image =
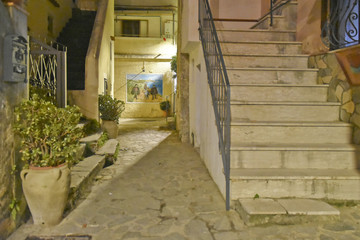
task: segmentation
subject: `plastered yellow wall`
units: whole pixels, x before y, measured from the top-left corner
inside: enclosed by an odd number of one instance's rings
[[[57,0],[60,6],[58,7],[54,6],[50,1],[46,0],[29,0],[27,3],[27,10],[29,14],[28,21],[29,35],[41,40],[45,39],[56,39],[63,28],[72,15],[72,7],[74,6],[72,0]],[[50,14],[53,18],[53,32],[51,33],[48,32],[48,17]]]
[[[297,31],[297,40],[303,42],[303,53],[314,55],[317,54],[327,52],[328,48],[322,43],[321,37],[321,1],[317,0],[299,0],[298,3]]]
[[[115,89],[114,94],[115,98],[122,100],[126,102],[126,74],[137,74],[141,72],[144,65],[145,70],[144,74],[156,73],[157,74],[163,74],[163,100],[173,92],[173,80],[171,71],[170,66],[170,60],[155,61],[143,60],[115,59]],[[155,103],[126,103],[125,110],[122,114],[122,118],[160,117],[164,117],[164,113],[160,108],[159,102]],[[172,98],[169,96],[169,101],[171,102],[171,106],[173,106]]]
[[[106,16],[104,27],[103,35],[102,36],[101,47],[99,55],[99,74],[98,78],[99,84],[98,93],[100,94],[104,93],[104,79],[105,77],[109,80],[107,81],[109,82],[111,78],[111,51],[113,51],[110,46],[111,44],[111,38],[114,34],[114,8],[111,6],[114,6],[114,0],[109,0]]]

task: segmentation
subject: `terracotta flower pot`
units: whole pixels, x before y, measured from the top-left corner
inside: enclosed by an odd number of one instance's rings
[[[25,169],[21,171],[21,175],[23,191],[28,205],[33,218],[34,224],[40,224],[49,226],[58,224],[62,219],[63,212],[67,202],[70,185],[70,171],[66,164],[56,167],[33,167],[29,169]]]

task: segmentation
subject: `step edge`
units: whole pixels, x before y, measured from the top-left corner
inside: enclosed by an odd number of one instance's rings
[[[242,101],[235,101],[233,100],[229,102],[232,105],[274,105],[279,106],[277,105],[288,106],[324,106],[328,107],[333,106],[341,106],[341,103],[339,102],[296,102],[281,102],[269,101],[265,102],[259,101],[252,101],[248,102]]]

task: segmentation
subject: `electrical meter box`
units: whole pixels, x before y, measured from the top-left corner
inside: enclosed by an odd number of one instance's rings
[[[166,22],[165,25],[165,34],[166,38],[172,38],[173,36],[172,37],[173,33],[173,26],[172,22]]]
[[[4,66],[4,72],[3,70],[4,75],[3,77],[6,82],[27,82],[27,58],[28,54],[27,41],[24,37],[17,35],[6,35],[4,41],[4,54],[3,58]]]

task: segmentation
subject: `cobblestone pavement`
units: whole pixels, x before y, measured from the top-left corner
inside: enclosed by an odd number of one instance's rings
[[[122,150],[116,163],[101,172],[90,193],[77,208],[72,211],[60,224],[54,227],[48,228],[33,225],[30,220],[15,232],[8,240],[23,240],[29,235],[39,235],[44,236],[64,234],[88,234],[97,240],[139,239],[158,240],[180,240],[184,239],[215,240],[296,239],[345,240],[360,239],[360,206],[340,207],[341,215],[340,220],[294,225],[270,225],[254,227],[245,226],[237,213],[232,210],[226,213],[224,200],[213,182],[197,153],[190,145],[179,142],[177,134],[168,130],[159,130],[159,126],[165,121],[143,120],[121,122],[122,130],[118,138]]]

